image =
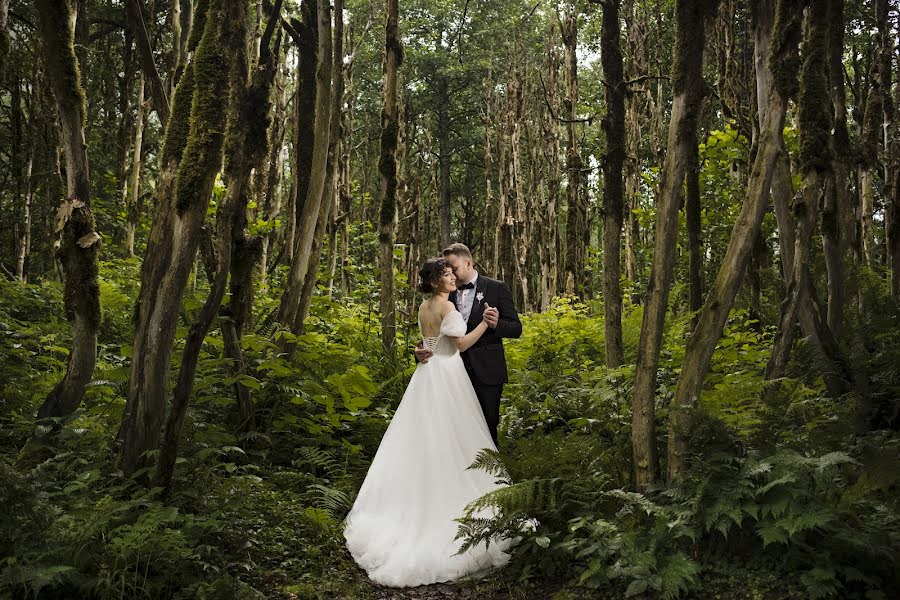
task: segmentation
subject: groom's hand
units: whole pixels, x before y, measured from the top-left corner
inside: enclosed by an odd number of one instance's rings
[[[415,347],[414,353],[418,362],[423,363],[427,363],[430,358],[433,354],[433,352],[427,348],[421,345],[421,343]]]
[[[483,320],[488,326],[495,329],[499,321],[499,312],[496,307],[492,307],[485,302],[484,305]]]

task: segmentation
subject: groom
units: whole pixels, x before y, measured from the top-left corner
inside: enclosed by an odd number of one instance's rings
[[[474,268],[472,255],[468,247],[460,243],[455,243],[443,250],[442,254],[452,267],[457,283],[457,291],[449,295],[449,300],[454,303],[467,324],[467,331],[471,332],[484,318],[490,327],[476,343],[461,355],[480,404],[495,445],[498,443],[497,429],[499,421],[499,409],[503,386],[508,380],[508,376],[502,338],[517,338],[521,336],[522,328],[509,287],[503,282],[480,275]],[[426,362],[433,352],[423,347],[417,347],[414,352],[419,362]]]

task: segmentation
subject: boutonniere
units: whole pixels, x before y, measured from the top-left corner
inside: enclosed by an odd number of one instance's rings
[[[483,300],[484,296],[484,293],[480,291],[476,294],[476,298],[479,303]]]

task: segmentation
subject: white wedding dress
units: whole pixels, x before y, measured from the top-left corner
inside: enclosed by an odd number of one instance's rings
[[[418,365],[377,451],[354,504],[346,519],[344,534],[349,552],[374,582],[391,587],[408,587],[455,580],[484,572],[508,562],[508,541],[492,541],[488,548],[484,543],[460,555],[456,554],[463,542],[455,540],[458,524],[454,519],[461,517],[467,504],[499,486],[494,477],[481,470],[467,470],[481,449],[495,449],[480,406],[453,338],[466,335],[466,325],[459,312],[454,310],[443,319],[438,337],[424,339],[435,355],[426,362]],[[493,510],[481,511],[478,516],[493,516]]]

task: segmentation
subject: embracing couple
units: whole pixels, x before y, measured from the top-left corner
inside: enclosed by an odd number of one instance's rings
[[[380,585],[407,587],[460,579],[505,564],[509,542],[484,543],[457,555],[462,541],[456,540],[457,520],[470,502],[500,486],[484,471],[467,469],[482,448],[496,449],[500,400],[507,373],[502,337],[520,337],[522,329],[508,285],[475,272],[471,253],[464,244],[453,244],[443,251],[443,257],[426,260],[419,274],[419,290],[430,296],[420,305],[418,318],[422,341],[415,350],[418,365],[382,441],[345,523],[346,544],[357,563]],[[493,517],[492,510],[477,516]]]

